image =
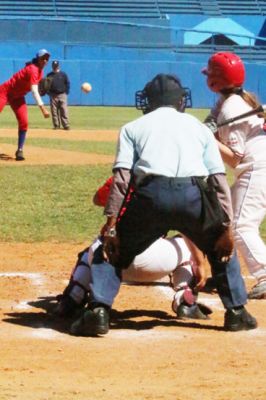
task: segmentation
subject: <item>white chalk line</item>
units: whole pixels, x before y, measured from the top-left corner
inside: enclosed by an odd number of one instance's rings
[[[18,272],[8,272],[4,273],[0,273],[0,278],[3,277],[3,278],[8,277],[22,277],[31,280],[34,285],[39,286],[43,285],[45,280],[42,274],[40,273],[36,273]]]
[[[142,339],[141,338],[147,339],[151,337],[154,339],[171,338],[182,339],[187,337],[187,334],[177,330],[173,330],[163,331],[154,329],[142,331],[116,330],[110,329],[108,336],[120,339],[122,338],[127,339],[131,337]],[[0,273],[0,277],[22,277],[31,280],[35,286],[44,286],[45,280],[41,273],[12,272]],[[65,337],[65,334],[49,329],[40,327],[32,331],[30,335],[39,339],[50,340],[61,337]],[[224,310],[220,298],[212,298],[200,293],[199,297],[199,301],[217,310]],[[172,288],[164,286],[156,285],[154,288],[172,301],[173,296],[173,292]],[[240,332],[240,334],[248,334],[253,336],[262,337],[266,336],[266,330],[261,328],[256,329],[256,330]],[[16,304],[15,308],[19,310],[28,310],[34,308],[28,303],[32,300],[27,301],[23,300]],[[251,276],[243,276],[244,279],[255,279]],[[63,280],[64,284],[69,281]]]
[[[178,327],[174,328],[161,330],[160,328],[140,331],[118,330],[109,330],[108,337],[127,340],[130,338],[141,340],[141,339],[145,340],[149,339],[161,341],[163,339],[175,339],[180,340],[194,338],[194,340],[197,335],[199,337],[206,336],[206,331],[203,329],[189,328],[189,332],[186,327]],[[234,332],[225,332],[221,331],[222,333],[226,333],[226,335],[231,335],[237,339],[238,335],[245,336],[251,336],[255,338],[265,338],[266,334],[266,329],[258,327],[257,329],[253,330],[242,331]],[[194,320],[190,320],[191,322]]]

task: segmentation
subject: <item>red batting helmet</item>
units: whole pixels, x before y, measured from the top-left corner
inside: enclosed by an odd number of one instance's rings
[[[214,92],[218,92],[226,88],[236,87],[240,87],[243,85],[245,78],[245,68],[243,63],[240,57],[235,54],[228,52],[218,52],[211,56],[208,61],[208,66],[201,71],[207,76],[207,83],[209,88]]]

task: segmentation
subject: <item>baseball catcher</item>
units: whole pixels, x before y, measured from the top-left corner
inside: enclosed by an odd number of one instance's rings
[[[184,239],[179,235],[169,238],[161,238],[156,241],[147,249],[135,258],[130,266],[122,271],[122,280],[137,283],[149,283],[160,280],[164,278],[170,278],[170,285],[174,291],[172,307],[178,318],[187,319],[207,319],[211,311],[208,307],[197,302],[197,292],[203,285],[205,280],[196,286],[198,269],[203,268],[190,250],[188,245]],[[79,253],[76,265],[72,272],[69,282],[62,295],[59,295],[57,304],[54,311],[54,315],[61,317],[72,317],[78,314],[88,301],[90,291],[91,275],[91,262],[95,252],[103,244],[103,237],[101,234],[90,246]],[[105,207],[113,180],[111,176],[96,192],[93,199],[94,204],[103,207]]]

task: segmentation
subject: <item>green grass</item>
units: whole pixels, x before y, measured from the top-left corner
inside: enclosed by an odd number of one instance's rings
[[[141,111],[136,110],[134,107],[110,107],[80,106],[82,107],[74,106],[69,106],[69,116],[70,124],[72,129],[91,129],[95,130],[106,129],[118,129],[125,123],[137,117],[142,115]],[[29,128],[50,129],[52,125],[51,119],[44,119],[38,107],[36,106],[28,106],[29,120]],[[17,123],[14,114],[8,105],[2,112],[0,117],[1,123],[1,128],[17,128]],[[203,120],[209,110],[201,109],[188,109],[189,113],[196,115],[199,119]]]
[[[117,129],[125,123],[141,115],[141,112],[132,107],[111,107],[69,106],[69,120],[72,129],[91,129],[95,130],[106,129]],[[29,122],[29,128],[50,129],[52,125],[51,118],[47,119],[43,118],[41,112],[37,106],[28,106]],[[1,128],[17,128],[17,124],[15,116],[9,106],[4,108],[1,114]]]
[[[92,197],[97,187],[105,181],[106,177],[110,175],[111,166],[66,166],[22,166],[18,167],[4,167],[0,176],[1,192],[0,221],[0,241],[9,241],[31,242],[40,241],[53,241],[64,242],[68,241],[81,242],[87,239],[92,239],[98,232],[100,225],[104,221],[102,209],[92,204]]]
[[[106,155],[111,155],[115,154],[116,143],[112,142],[107,142],[85,141],[75,141],[50,138],[52,139],[42,138],[32,138],[29,136],[26,143],[28,145],[46,148],[55,149],[78,152],[91,153]],[[17,144],[17,138],[15,137],[10,138],[0,137],[0,143]]]
[[[22,163],[18,166],[1,165],[0,174],[1,197],[0,206],[0,241],[32,242],[47,241],[80,243],[86,241],[91,241],[98,233],[101,226],[105,220],[102,209],[92,204],[92,197],[95,191],[111,173],[111,165],[97,166],[27,166]],[[104,107],[70,107],[71,125],[73,129],[118,129],[124,123],[140,115],[138,111],[132,108]],[[109,155],[115,153],[116,143],[104,142],[65,140],[54,138],[34,138],[29,135],[26,144],[35,146]],[[51,128],[51,121],[43,119],[37,107],[33,106],[29,108],[30,125],[33,128]],[[15,118],[7,106],[0,117],[1,128],[17,127]],[[203,121],[209,110],[187,110]],[[0,143],[9,143],[16,144],[16,137],[12,138],[0,137]],[[266,238],[266,221],[261,226],[261,234]],[[232,172],[228,171],[228,180],[231,184],[233,179]]]

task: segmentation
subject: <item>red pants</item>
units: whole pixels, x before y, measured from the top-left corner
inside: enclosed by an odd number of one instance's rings
[[[3,87],[3,85],[0,85],[0,112],[2,111],[6,104],[9,104],[16,116],[16,118],[18,122],[18,127],[19,131],[27,131],[28,127],[28,112],[25,97],[14,98],[10,96],[8,96],[8,92]]]

